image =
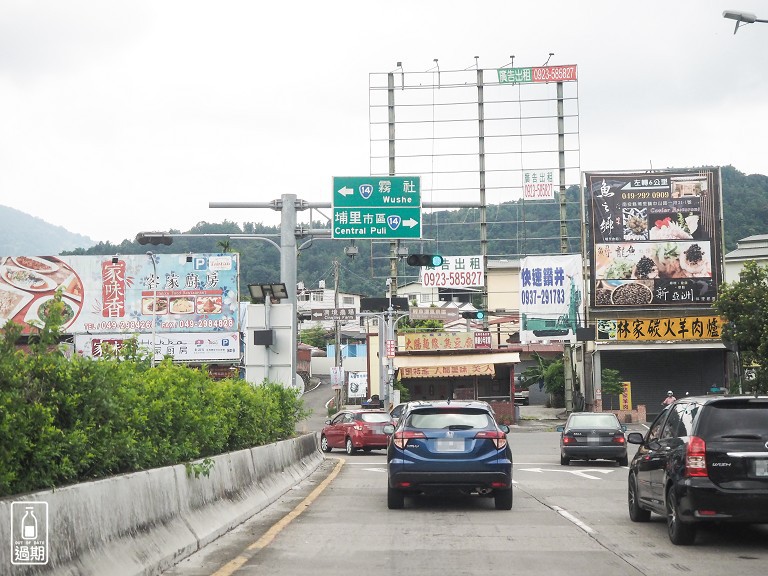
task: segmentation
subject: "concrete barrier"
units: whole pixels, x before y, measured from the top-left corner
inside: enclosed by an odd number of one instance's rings
[[[155,575],[166,569],[262,510],[317,468],[323,459],[315,434],[307,434],[297,438],[213,457],[214,464],[208,476],[189,477],[184,465],[156,469],[0,500],[0,573],[12,575],[111,576]],[[14,501],[48,502],[48,564],[37,566],[11,565],[11,506]]]

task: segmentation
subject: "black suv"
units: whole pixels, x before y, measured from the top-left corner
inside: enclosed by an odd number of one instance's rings
[[[684,397],[670,405],[655,419],[645,437],[636,432],[628,434],[627,441],[640,446],[630,465],[628,481],[628,507],[631,520],[637,522],[648,521],[652,512],[666,516],[669,538],[675,544],[692,544],[695,538],[697,525],[706,522],[768,523],[768,397],[740,396]]]

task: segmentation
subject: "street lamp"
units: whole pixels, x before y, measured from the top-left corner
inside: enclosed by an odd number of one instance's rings
[[[768,20],[764,19],[758,19],[754,14],[746,12],[731,10],[727,10],[722,13],[723,18],[735,20],[736,22],[734,30],[735,35],[740,26],[756,22],[768,23]]]
[[[157,282],[158,284],[157,271],[155,257],[154,253],[151,250],[146,253],[151,260],[153,268],[153,279],[152,283],[153,289],[153,298],[152,313],[153,317],[152,326],[152,343],[151,362],[151,366],[155,367],[156,345],[156,325],[157,303]]]

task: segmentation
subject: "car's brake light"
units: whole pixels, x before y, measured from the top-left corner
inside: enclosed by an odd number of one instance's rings
[[[399,449],[404,449],[407,444],[408,440],[416,438],[425,439],[426,437],[424,433],[420,431],[404,430],[395,433],[393,437],[393,442]]]
[[[614,443],[620,444],[624,445],[626,441],[625,437],[623,433],[616,433],[612,441]]]
[[[507,443],[507,439],[505,434],[501,431],[493,430],[483,430],[485,431],[480,431],[474,436],[477,438],[492,439],[497,449],[500,449],[505,447]]]
[[[576,438],[569,433],[562,437],[562,440],[563,444],[575,444],[576,442]]]
[[[685,466],[686,464],[685,477],[708,477],[706,462],[706,443],[702,438],[695,436],[691,436],[687,448]]]

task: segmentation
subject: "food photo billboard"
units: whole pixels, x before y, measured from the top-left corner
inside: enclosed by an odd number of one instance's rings
[[[585,200],[589,214],[590,290],[590,305],[596,309],[686,307],[709,307],[714,302],[722,275],[721,183],[719,168],[650,172],[585,173]]]
[[[239,267],[237,254],[156,254],[152,257],[143,254],[110,256],[0,256],[0,327],[10,320],[22,326],[22,334],[29,334],[44,323],[49,306],[57,292],[61,292],[64,306],[62,332],[69,334],[114,334],[153,333],[239,331],[238,300]]]

